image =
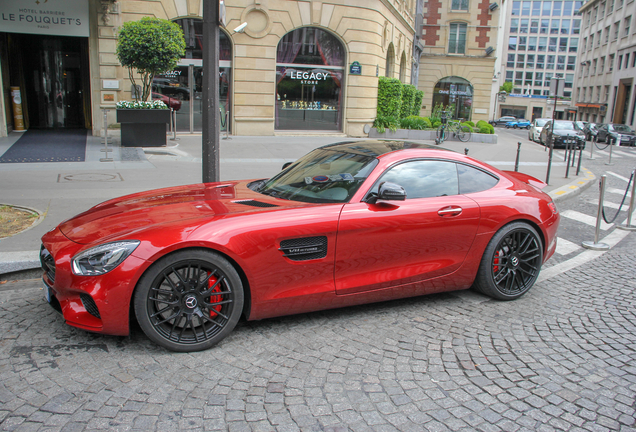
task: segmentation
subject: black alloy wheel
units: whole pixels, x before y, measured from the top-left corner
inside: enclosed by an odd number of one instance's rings
[[[484,253],[474,285],[476,289],[489,296],[501,300],[513,300],[525,294],[535,283],[539,275],[543,259],[543,249],[541,239],[534,228],[523,222],[514,222],[503,227],[494,235]]]
[[[134,304],[136,317],[144,333],[157,344],[172,351],[190,352],[208,349],[223,339],[234,329],[242,312],[244,296],[241,280],[235,269],[225,258],[214,252],[203,250],[185,250],[177,252],[158,261],[143,275],[139,282],[134,295]]]

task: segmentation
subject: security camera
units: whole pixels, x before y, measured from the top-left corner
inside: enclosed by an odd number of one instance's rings
[[[244,30],[247,26],[247,22],[244,22],[235,28],[234,31],[236,33],[240,33],[244,32]]]

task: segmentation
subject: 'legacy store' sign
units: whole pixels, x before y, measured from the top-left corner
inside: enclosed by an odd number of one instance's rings
[[[49,0],[45,2],[39,2],[11,1],[0,1],[0,31],[4,32],[49,35],[89,37],[89,13],[88,0]]]

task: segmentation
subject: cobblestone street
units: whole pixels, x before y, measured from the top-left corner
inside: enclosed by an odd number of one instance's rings
[[[45,301],[37,279],[0,285],[0,306],[2,338],[0,353],[0,427],[4,430],[134,430],[325,431],[434,431],[635,430],[634,399],[636,391],[635,235],[631,234],[616,247],[590,263],[537,284],[528,294],[515,302],[501,302],[467,291],[241,324],[228,338],[212,350],[193,354],[169,353],[150,343],[138,328],[127,338],[98,336],[68,327]]]

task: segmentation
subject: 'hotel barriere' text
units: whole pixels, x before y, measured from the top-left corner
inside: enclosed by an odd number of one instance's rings
[[[19,14],[7,13],[2,13],[2,21],[25,22],[43,24],[47,25],[51,24],[56,25],[67,25],[71,26],[73,25],[80,26],[82,21],[78,18],[72,18],[66,17],[64,12],[56,11],[39,10],[24,8],[19,10]]]

